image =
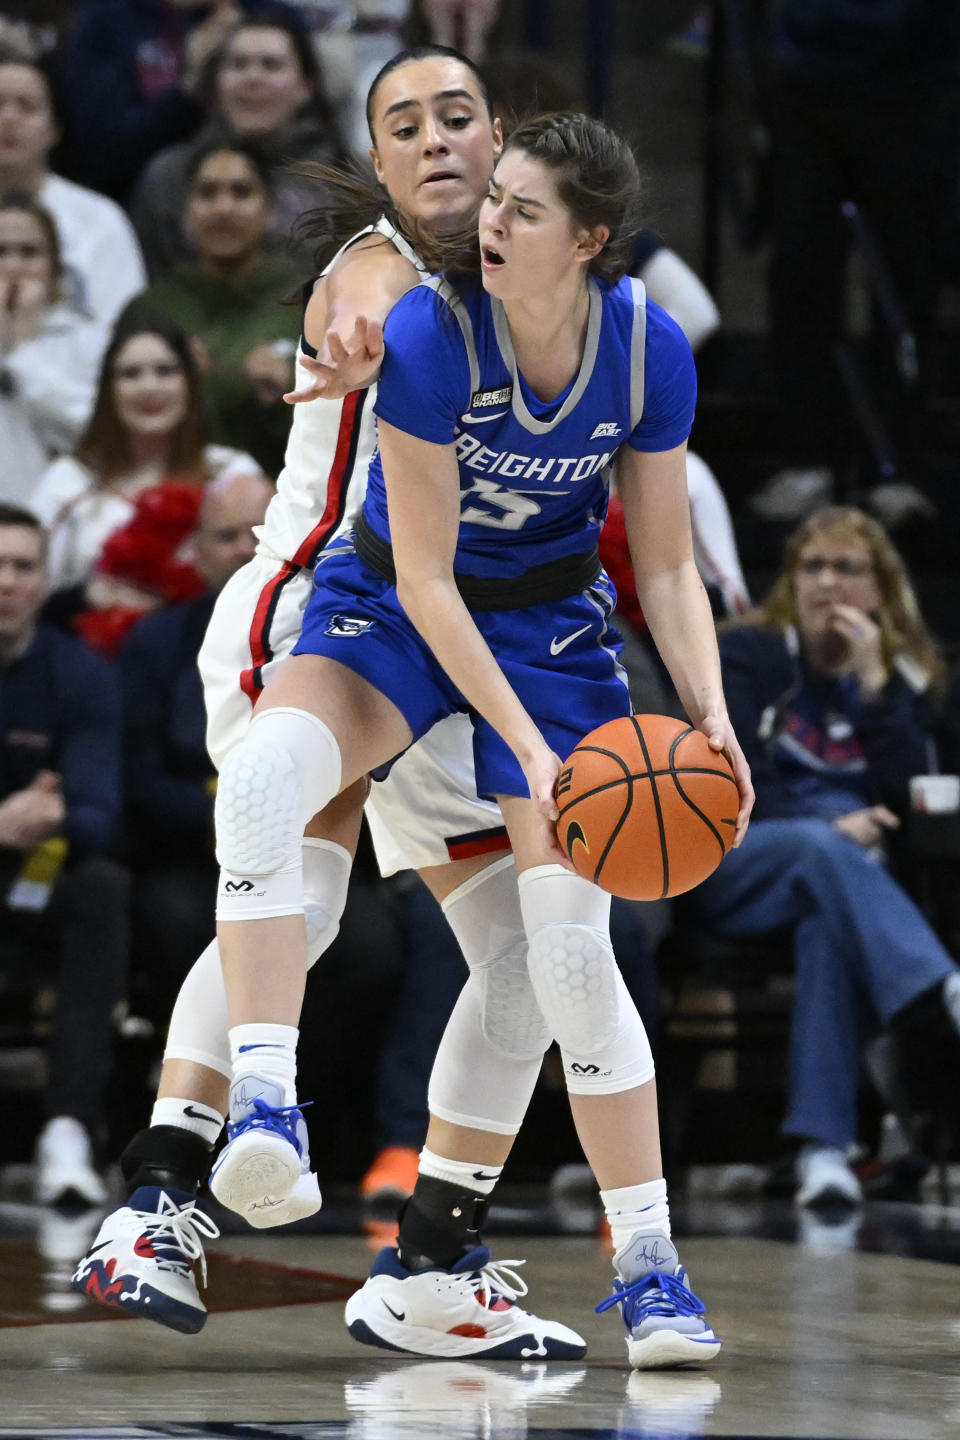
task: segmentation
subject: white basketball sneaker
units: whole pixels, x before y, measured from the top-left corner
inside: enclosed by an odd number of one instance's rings
[[[306,1217],[320,1209],[321,1198],[316,1176],[310,1169],[307,1128],[299,1106],[282,1104],[281,1086],[252,1073],[236,1079],[231,1090],[231,1119],[227,1126],[228,1142],[213,1166],[209,1181],[210,1191],[221,1204],[240,1215],[259,1229]]]
[[[705,1306],[692,1292],[675,1247],[660,1234],[648,1235],[637,1233],[612,1259],[619,1278],[614,1279],[614,1293],[595,1307],[598,1314],[620,1304],[627,1331],[626,1339],[629,1363],[633,1369],[657,1369],[701,1364],[714,1358],[721,1348],[721,1343],[704,1318]]]
[[[158,1187],[143,1187],[136,1191],[125,1206],[106,1216],[93,1243],[78,1264],[72,1282],[74,1289],[106,1306],[156,1321],[181,1333],[196,1334],[204,1325],[208,1314],[199,1293],[194,1271],[199,1264],[202,1281],[207,1280],[203,1238],[216,1238],[220,1233],[215,1223],[197,1207],[196,1197],[180,1190],[170,1193]]]
[[[514,1302],[527,1293],[527,1287],[513,1267],[525,1262],[516,1260],[492,1262],[488,1247],[480,1246],[468,1253],[451,1269],[436,1268],[410,1273],[399,1261],[397,1249],[388,1246],[381,1251],[364,1286],[347,1301],[345,1316],[349,1332],[361,1343],[428,1357],[530,1359],[581,1359],[586,1352],[586,1343],[577,1333],[557,1321],[543,1320],[520,1309]]]

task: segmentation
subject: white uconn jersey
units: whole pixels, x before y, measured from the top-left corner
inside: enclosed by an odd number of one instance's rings
[[[296,405],[283,467],[263,524],[254,530],[258,538],[258,553],[297,566],[312,567],[322,549],[339,530],[350,528],[362,504],[369,465],[377,445],[373,407],[376,385],[365,391],[353,392],[339,402],[321,399]],[[327,274],[340,256],[365,235],[380,233],[423,275],[425,267],[408,242],[384,216],[374,225],[356,234],[336,253],[319,278]],[[315,378],[298,363],[294,382],[299,389],[310,385]],[[315,357],[314,348],[301,338],[301,351]]]

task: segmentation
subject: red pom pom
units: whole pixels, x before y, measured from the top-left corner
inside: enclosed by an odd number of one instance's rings
[[[88,644],[110,659],[114,657],[129,631],[145,612],[141,610],[118,606],[113,606],[100,609],[92,609],[78,614],[72,622],[74,631]]]
[[[177,553],[196,529],[203,498],[203,487],[178,481],[166,480],[142,492],[135,501],[133,516],[106,539],[96,568],[100,573],[118,579],[170,601],[194,598],[205,592],[205,583],[193,565],[177,557]]]

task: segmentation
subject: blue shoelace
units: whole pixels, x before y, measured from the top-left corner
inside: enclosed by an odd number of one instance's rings
[[[613,1280],[614,1292],[595,1307],[595,1313],[602,1313],[618,1304],[622,1305],[625,1324],[631,1330],[651,1316],[671,1316],[675,1315],[698,1316],[705,1313],[705,1306],[687,1287],[678,1276],[653,1272],[628,1285],[617,1279]]]
[[[301,1118],[300,1111],[313,1103],[308,1101],[285,1107],[273,1107],[258,1096],[252,1101],[253,1113],[243,1116],[239,1121],[228,1123],[228,1137],[231,1141],[239,1134],[251,1128],[258,1128],[271,1131],[292,1144],[302,1156],[302,1146],[297,1136],[297,1119]]]

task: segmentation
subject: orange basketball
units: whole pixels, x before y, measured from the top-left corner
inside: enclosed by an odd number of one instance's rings
[[[585,737],[567,759],[557,781],[558,837],[577,872],[616,896],[638,900],[652,900],[679,895],[701,883],[716,869],[733,840],[740,797],[727,757],[711,749],[705,736],[686,722],[654,713],[620,718],[600,726]]]

